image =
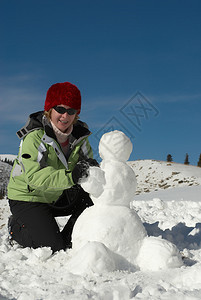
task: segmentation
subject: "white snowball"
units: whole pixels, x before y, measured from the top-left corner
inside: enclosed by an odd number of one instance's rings
[[[183,263],[182,264],[182,259],[180,254],[176,246],[170,242],[166,240],[162,239],[158,237],[146,237],[143,241],[137,258],[136,261],[138,265],[142,271],[152,271],[165,270],[165,269],[181,267]]]
[[[107,247],[112,251],[122,256],[127,259],[130,263],[134,264],[134,261],[138,254],[142,241],[147,234],[145,229],[138,215],[132,210],[126,207],[122,206],[103,206],[97,204],[85,210],[80,216],[77,220],[74,227],[72,237],[73,249],[78,250],[83,246],[89,241],[95,241],[103,243]]]
[[[116,161],[102,161],[100,166],[105,173],[105,177],[106,183],[104,186],[104,190],[100,197],[92,199],[94,203],[110,205],[120,205],[130,207],[130,202],[133,201],[135,194],[137,183],[135,174],[132,168],[125,163]]]
[[[101,242],[91,241],[92,242],[87,242],[84,246],[77,251],[72,250],[71,257],[66,263],[67,265],[67,269],[69,269],[71,273],[78,275],[83,275],[95,273],[98,274],[102,274],[106,272],[113,272],[119,270],[127,270],[136,271],[136,269],[124,258],[122,256],[115,253],[109,249]]]
[[[80,183],[83,189],[90,194],[95,197],[99,197],[102,193],[104,188],[103,187],[105,183],[105,178],[104,171],[102,170],[98,167],[92,166],[94,167],[89,167],[89,174],[87,178],[82,179],[81,183]]]
[[[101,138],[99,145],[99,149],[100,157],[105,160],[116,160],[120,161],[125,162],[129,159],[133,147],[131,142],[130,140],[123,132],[115,130],[104,134]]]
[[[67,263],[67,267],[72,273],[80,275],[83,274],[97,273],[99,274],[107,272],[113,272],[116,268],[115,264],[115,260],[113,256],[113,254],[104,244],[97,242],[87,242],[82,248],[77,251]]]

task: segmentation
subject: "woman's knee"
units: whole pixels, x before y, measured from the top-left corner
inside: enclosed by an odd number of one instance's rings
[[[40,229],[29,225],[22,221],[19,217],[17,218],[16,219],[13,215],[9,218],[8,227],[11,238],[15,241],[21,246],[25,248],[26,247],[34,248],[45,247],[50,247],[52,250],[54,252],[67,249],[63,238],[62,235],[59,230],[45,230],[44,228],[40,228]]]

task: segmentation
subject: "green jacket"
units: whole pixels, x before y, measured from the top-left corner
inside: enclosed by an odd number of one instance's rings
[[[62,193],[64,189],[67,189],[74,185],[72,177],[72,171],[75,165],[78,161],[86,158],[93,157],[92,150],[88,140],[88,137],[91,133],[85,123],[79,121],[74,125],[73,130],[69,138],[69,151],[66,159],[57,140],[51,125],[43,114],[43,112],[38,112],[30,115],[27,125],[17,132],[18,137],[22,138],[18,156],[14,163],[8,186],[8,198],[12,200],[16,200],[32,202],[52,203],[56,201]]]

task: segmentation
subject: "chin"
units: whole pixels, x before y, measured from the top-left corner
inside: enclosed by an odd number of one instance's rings
[[[68,129],[69,128],[59,128],[61,132],[65,133]]]

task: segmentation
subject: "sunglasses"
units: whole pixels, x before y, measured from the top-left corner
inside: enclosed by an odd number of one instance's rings
[[[52,108],[60,114],[63,114],[67,112],[69,114],[67,115],[72,115],[76,114],[77,110],[73,109],[74,108],[69,108],[67,109],[61,106],[56,106]]]

